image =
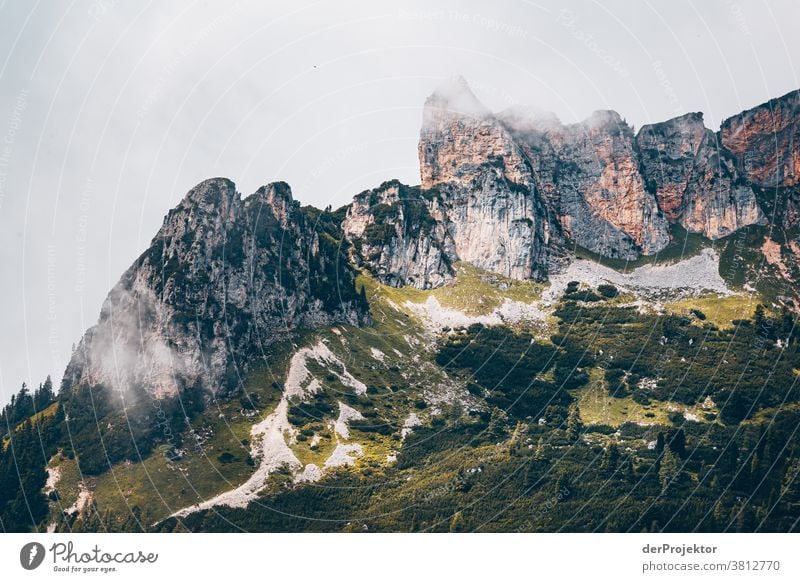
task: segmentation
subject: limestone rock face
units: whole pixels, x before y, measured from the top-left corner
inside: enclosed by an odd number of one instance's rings
[[[310,216],[293,201],[288,185],[281,183],[267,185],[243,201],[230,180],[215,178],[197,185],[168,215],[151,245],[126,272],[105,300],[98,323],[86,332],[65,371],[65,385],[105,386],[130,395],[145,393],[155,397],[171,396],[188,387],[199,387],[215,394],[235,389],[252,362],[274,342],[300,327],[312,327],[339,322],[357,324],[366,318],[366,307],[354,288],[355,272],[338,253],[337,230],[329,216]]]
[[[530,179],[530,169],[521,151],[509,134],[493,115],[478,102],[463,79],[458,78],[440,88],[426,100],[418,149],[422,187],[427,190],[441,183],[456,184],[467,187],[487,173],[487,166],[493,168],[495,173],[518,185],[525,185]]]
[[[767,188],[781,186],[786,187],[797,186],[800,180],[800,90],[792,92],[725,120],[721,125],[720,138],[723,145],[737,158],[740,168],[748,180],[754,185]]]
[[[383,283],[396,287],[408,285],[423,289],[438,287],[453,280],[454,276],[451,264],[456,258],[453,242],[442,221],[434,218],[432,212],[440,213],[437,193],[403,185],[395,180],[383,184],[378,188],[357,195],[348,209],[342,226],[345,237],[353,244],[353,256],[357,264],[366,266],[375,277]]]
[[[645,177],[667,218],[691,232],[700,233],[712,239],[724,237],[747,225],[762,223],[765,219],[751,187],[742,180],[732,155],[719,145],[716,133],[704,127],[702,113],[691,113],[668,121],[642,127],[636,138]]]
[[[532,167],[537,186],[543,193],[566,235],[580,245],[604,256],[631,259],[637,258],[642,254],[652,254],[664,248],[670,242],[668,224],[652,194],[647,191],[639,167],[631,128],[614,111],[599,111],[583,122],[565,126],[552,116],[542,119],[527,119],[518,112],[510,111],[500,117],[523,149]]]
[[[359,194],[348,212],[345,227],[347,237],[359,250],[354,257],[386,283],[424,288],[445,284],[452,278],[451,262],[460,260],[514,279],[542,279],[564,264],[570,242],[605,257],[633,260],[660,252],[670,244],[672,224],[713,239],[723,238],[746,226],[768,222],[762,204],[788,229],[800,223],[797,119],[800,112],[800,92],[795,92],[726,120],[718,134],[705,127],[700,112],[643,127],[638,134],[614,111],[597,111],[581,123],[563,124],[553,115],[511,109],[495,116],[478,101],[461,78],[438,89],[426,100],[418,150],[422,186],[417,190],[400,185]],[[419,200],[411,221],[408,199]],[[770,202],[764,189],[777,187]]]
[[[455,258],[508,277],[520,279],[545,279],[556,255],[550,252],[550,245],[558,236],[557,227],[538,191],[527,159],[506,128],[477,101],[463,80],[459,79],[437,91],[426,101],[419,145],[422,190],[436,190],[438,203],[431,207],[431,214],[445,226],[455,251]]]
[[[392,182],[358,195],[348,210],[343,226],[347,239],[352,243],[356,261],[368,267],[372,274],[385,283],[429,288],[445,284],[453,279],[452,263],[460,260],[505,276],[518,279],[544,279],[561,258],[556,244],[560,239],[558,226],[536,188],[530,166],[523,152],[503,125],[479,103],[462,79],[456,79],[438,90],[426,100],[419,144],[421,187],[413,188]]]

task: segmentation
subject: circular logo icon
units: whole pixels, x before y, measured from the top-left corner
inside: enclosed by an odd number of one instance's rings
[[[20,552],[20,562],[23,568],[27,570],[33,570],[41,565],[45,557],[45,549],[43,545],[37,542],[30,542],[23,546]]]

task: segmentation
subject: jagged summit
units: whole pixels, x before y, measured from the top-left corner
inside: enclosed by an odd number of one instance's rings
[[[239,197],[234,182],[226,178],[220,177],[214,177],[202,181],[188,191],[180,202],[177,207],[182,208],[195,207],[207,209],[218,208],[229,208],[238,203]]]
[[[438,110],[444,113],[479,118],[491,116],[491,112],[479,101],[472,91],[467,82],[461,75],[446,80],[438,86],[432,94],[425,101],[425,111]]]
[[[636,141],[645,177],[654,190],[660,207],[668,218],[691,232],[699,232],[712,239],[724,237],[747,225],[763,223],[764,215],[757,203],[753,189],[743,181],[732,155],[722,147],[716,134],[704,125],[702,113],[690,113],[664,122],[642,127],[637,136]]]
[[[310,218],[293,200],[287,183],[271,183],[242,201],[231,180],[217,178],[198,183],[168,215],[150,247],[137,259],[107,296],[97,324],[87,331],[73,355],[64,376],[64,388],[82,385],[107,387],[131,396],[144,393],[157,397],[172,396],[193,387],[215,394],[236,390],[244,373],[266,348],[297,329],[344,322],[356,325],[367,319],[367,307],[355,288],[355,269],[340,256],[341,230],[333,223]]]
[[[253,201],[262,200],[271,207],[273,213],[284,229],[290,227],[289,220],[293,207],[300,205],[294,201],[290,186],[285,182],[279,181],[263,186],[251,197]]]
[[[719,134],[722,144],[736,156],[739,168],[753,184],[763,188],[778,187],[791,187],[800,184],[800,90],[797,90],[729,118],[722,122]]]
[[[664,121],[647,124],[644,125],[640,128],[639,133],[648,131],[654,128],[665,126],[679,126],[684,123],[694,126],[699,122],[704,124],[704,114],[701,112],[688,112],[684,114],[679,115]]]
[[[2,525],[30,523],[60,531],[153,529],[159,531],[279,530],[408,531],[607,529],[675,528],[796,530],[800,491],[789,488],[800,464],[795,447],[800,395],[796,386],[798,287],[800,277],[797,97],[771,102],[730,119],[717,134],[703,125],[702,113],[690,113],[634,131],[617,113],[603,110],[576,124],[518,109],[474,115],[474,96],[461,80],[430,97],[419,141],[421,185],[412,187],[393,179],[355,195],[351,204],[332,212],[299,205],[286,182],[268,183],[243,199],[232,180],[214,177],[194,186],[167,215],[152,243],[112,287],[95,326],[86,331],[67,368],[57,403],[50,389],[21,394],[4,413],[8,450],[46,453],[0,456],[7,493],[0,503]],[[552,497],[553,486],[565,492],[556,508],[531,525],[530,513]],[[670,259],[638,266],[596,258],[636,259],[667,249]],[[420,482],[465,484],[428,499],[420,493]],[[555,462],[566,462],[549,486],[531,487],[550,476]],[[698,499],[677,513],[673,510],[687,494]],[[740,496],[754,502],[741,520]],[[608,502],[624,509],[607,521]],[[642,493],[631,499],[631,484],[639,482]],[[579,484],[562,477],[584,471]],[[527,459],[525,475],[509,479]],[[732,442],[735,455],[718,456]],[[717,482],[732,489],[721,498]]]
[[[585,119],[577,123],[576,125],[590,129],[596,129],[607,128],[612,130],[629,129],[628,125],[622,118],[619,113],[613,110],[595,110]]]
[[[437,191],[422,206],[432,222],[444,228],[445,236],[431,242],[438,253],[451,261],[462,260],[512,278],[542,278],[561,265],[569,242],[606,257],[630,260],[660,252],[671,244],[671,223],[714,240],[726,236],[745,226],[766,221],[753,189],[743,181],[746,174],[755,178],[756,184],[769,182],[757,169],[744,169],[742,153],[747,146],[730,137],[731,151],[720,145],[725,140],[704,126],[702,113],[692,112],[661,123],[644,126],[637,135],[617,111],[600,109],[581,122],[563,125],[554,114],[516,107],[494,116],[478,101],[463,78],[457,77],[440,87],[427,99],[418,148],[422,191]],[[430,258],[426,252],[408,254],[408,244],[403,242],[403,268],[391,256],[392,243],[379,253],[382,277],[399,285],[402,280],[423,287],[447,281],[449,273],[444,267],[432,277]],[[763,138],[749,149],[774,167],[770,172],[797,174],[790,159],[770,160]],[[386,223],[383,201],[376,214],[359,198],[359,212],[348,217],[355,224]],[[791,150],[793,125],[780,131],[786,150]],[[784,111],[793,100],[790,95],[781,101]],[[400,223],[407,224],[407,216],[397,213]],[[409,267],[407,261],[418,261],[419,268]],[[787,215],[798,215],[793,205]],[[418,275],[408,279],[409,269]],[[749,120],[754,114],[739,116]]]

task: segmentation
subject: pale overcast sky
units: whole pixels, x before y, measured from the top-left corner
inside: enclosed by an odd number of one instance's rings
[[[105,294],[155,234],[165,213],[196,183],[210,176],[229,176],[245,196],[270,181],[287,180],[301,202],[318,206],[345,204],[356,193],[392,177],[418,184],[416,145],[423,101],[442,79],[463,74],[481,100],[493,111],[519,104],[553,111],[564,121],[577,121],[597,109],[616,109],[635,127],[691,111],[704,111],[707,126],[716,129],[721,119],[798,87],[800,3],[792,1],[614,2],[443,1],[129,2],[110,0],[59,2],[0,0],[0,317],[0,402],[24,381],[36,385],[49,373],[59,380],[73,344],[95,322]]]

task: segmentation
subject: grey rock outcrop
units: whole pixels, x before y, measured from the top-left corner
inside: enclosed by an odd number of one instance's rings
[[[457,79],[430,96],[425,104],[419,147],[421,182],[423,190],[436,189],[440,195],[440,205],[431,211],[433,216],[444,223],[452,239],[456,257],[484,269],[515,279],[545,279],[557,254],[550,254],[551,244],[560,237],[556,224],[536,188],[530,165],[524,154],[505,127],[479,103],[462,79]]]
[[[704,126],[702,113],[691,113],[667,121],[642,127],[637,136],[636,141],[642,161],[642,168],[649,186],[655,192],[658,202],[668,219],[678,223],[689,232],[700,233],[711,239],[724,237],[747,225],[761,223],[765,220],[752,188],[743,181],[737,170],[733,156],[719,145],[716,133]]]
[[[452,277],[451,263],[458,260],[515,279],[542,279],[564,264],[570,242],[605,257],[633,260],[660,252],[671,243],[671,223],[716,241],[746,226],[767,223],[763,202],[786,229],[800,224],[800,149],[798,145],[799,92],[794,92],[726,120],[717,134],[704,126],[702,114],[693,113],[644,127],[637,133],[615,111],[598,111],[582,122],[564,125],[553,115],[510,109],[495,116],[478,101],[460,77],[436,90],[425,103],[419,146],[421,188],[410,196],[419,201],[419,211],[410,222],[408,208],[399,209],[397,190],[359,194],[347,215],[346,237],[362,251],[355,258],[385,283],[426,288],[448,283]],[[763,189],[777,187],[770,205]],[[419,241],[408,236],[425,223]]]
[[[722,123],[720,131],[721,143],[739,160],[739,166],[749,181],[754,185],[762,187],[790,187],[800,184],[800,91],[793,91],[785,95],[731,117]]]
[[[443,223],[432,216],[431,212],[437,212],[440,205],[438,193],[404,185],[396,181],[383,183],[379,188],[357,194],[349,207],[342,225],[345,236],[353,245],[353,257],[356,264],[365,266],[382,283],[397,287],[408,285],[423,289],[438,287],[453,280],[454,276],[451,264],[456,258],[453,241]]]
[[[522,147],[533,170],[537,187],[543,192],[565,235],[581,246],[604,256],[627,259],[633,259],[658,252],[669,244],[668,224],[652,194],[647,191],[639,169],[632,128],[614,111],[598,111],[581,123],[563,126],[553,115],[542,119],[531,119],[517,111],[508,111],[500,115],[502,120]]]
[[[172,396],[187,387],[200,387],[214,394],[234,390],[254,360],[267,351],[272,343],[301,327],[312,327],[339,322],[355,324],[365,321],[367,307],[355,289],[355,272],[339,254],[337,226],[320,216],[310,216],[293,201],[289,187],[283,183],[269,184],[242,201],[231,181],[217,177],[196,185],[168,215],[150,246],[125,273],[105,301],[97,324],[86,332],[73,355],[64,376],[65,386],[104,386],[128,395],[146,393],[154,397]]]

